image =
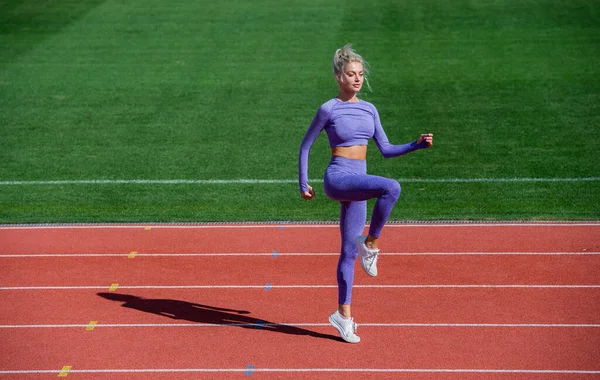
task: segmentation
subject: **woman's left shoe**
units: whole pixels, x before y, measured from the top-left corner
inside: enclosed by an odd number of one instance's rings
[[[367,247],[365,243],[366,239],[366,236],[359,236],[355,239],[355,243],[358,251],[358,254],[362,268],[368,275],[373,276],[377,276],[378,272],[377,267],[377,262],[379,253],[379,249],[371,249]]]

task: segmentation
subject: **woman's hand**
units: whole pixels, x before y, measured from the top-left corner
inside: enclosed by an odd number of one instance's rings
[[[301,193],[302,198],[306,200],[310,200],[315,197],[315,193],[313,189],[310,185],[307,185],[309,191]]]
[[[427,143],[428,147],[431,147],[433,143],[433,134],[429,133],[427,134],[421,134],[421,135],[417,141],[417,144],[419,144],[425,141]]]

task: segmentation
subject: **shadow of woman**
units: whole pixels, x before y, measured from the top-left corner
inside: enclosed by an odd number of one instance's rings
[[[342,341],[340,337],[327,334],[323,334],[290,325],[274,323],[259,319],[249,316],[250,312],[242,310],[236,310],[171,299],[154,299],[144,298],[133,295],[117,293],[106,293],[102,292],[97,295],[106,299],[114,301],[122,302],[122,307],[129,308],[174,319],[185,320],[192,322],[220,325],[229,325],[244,328],[264,330],[294,335],[307,335],[312,337]]]

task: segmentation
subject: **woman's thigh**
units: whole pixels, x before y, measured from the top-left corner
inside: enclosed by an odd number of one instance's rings
[[[378,176],[363,174],[339,174],[337,175],[325,175],[325,192],[331,199],[343,202],[350,202],[363,201],[379,197],[388,189],[398,185],[396,180]]]

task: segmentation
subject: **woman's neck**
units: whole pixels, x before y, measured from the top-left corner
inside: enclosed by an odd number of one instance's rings
[[[360,100],[358,98],[356,93],[347,93],[343,91],[340,91],[337,97],[340,101],[347,102],[359,102]]]

